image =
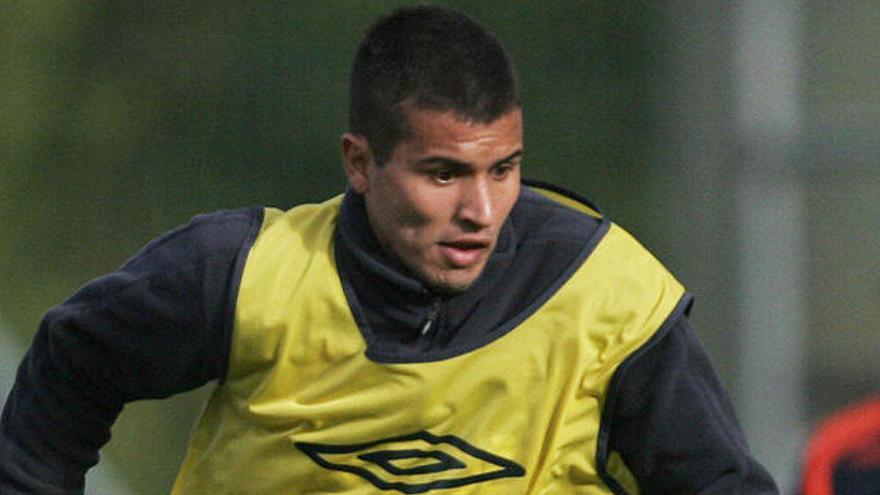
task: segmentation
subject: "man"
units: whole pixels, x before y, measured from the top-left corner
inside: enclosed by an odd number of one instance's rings
[[[342,138],[342,155],[350,187],[343,196],[286,211],[257,208],[208,214],[153,241],[119,270],[93,282],[46,315],[2,413],[0,481],[4,493],[78,493],[124,402],[163,397],[215,380],[220,382],[195,430],[173,493],[469,493],[492,494],[583,493],[775,493],[773,482],[749,455],[725,394],[687,321],[691,297],[644,249],[582,199],[551,186],[520,185],[523,119],[513,68],[503,48],[484,28],[461,14],[438,7],[403,8],[376,23],[359,48],[352,71],[350,129]]]

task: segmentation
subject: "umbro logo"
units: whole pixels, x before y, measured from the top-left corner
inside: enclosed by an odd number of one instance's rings
[[[501,478],[523,476],[526,472],[520,465],[510,460],[480,449],[453,435],[436,436],[426,431],[367,443],[348,445],[331,445],[299,442],[294,445],[324,468],[352,473],[360,476],[382,490],[395,490],[403,493],[412,494],[485,482]]]

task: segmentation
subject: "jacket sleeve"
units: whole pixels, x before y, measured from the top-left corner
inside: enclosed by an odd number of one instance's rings
[[[50,310],[45,316],[17,372],[16,381],[7,398],[0,421],[0,494],[82,494],[86,470],[98,462],[98,450],[110,439],[110,428],[126,402],[148,398],[161,398],[197,387],[225,375],[238,281],[244,258],[263,220],[261,207],[199,216],[185,226],[157,238],[116,271],[90,282],[64,303]]]
[[[681,313],[619,368],[611,387],[610,410],[606,409],[602,427],[608,435],[608,448],[619,453],[636,480],[643,495],[666,494],[777,494],[778,490],[767,471],[751,457],[731,404],[703,347],[694,334],[686,316]]]

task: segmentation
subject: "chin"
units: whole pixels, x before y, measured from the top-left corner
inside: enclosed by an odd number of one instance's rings
[[[447,278],[433,278],[428,284],[433,291],[443,294],[454,294],[462,292],[469,288],[474,283],[477,278],[476,276],[463,279],[451,280]]]
[[[429,268],[424,265],[417,270],[411,269],[411,273],[415,274],[418,278],[434,292],[442,294],[454,294],[459,293],[469,288],[479,277],[485,267],[485,263],[478,266],[474,266],[463,268],[459,268],[444,266],[433,266]]]
[[[448,295],[453,295],[464,291],[472,285],[472,283],[465,284],[440,284],[431,286],[432,290],[438,293]]]

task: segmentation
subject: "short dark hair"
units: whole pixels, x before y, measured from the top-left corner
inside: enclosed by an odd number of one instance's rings
[[[517,80],[513,64],[501,43],[485,27],[466,15],[444,7],[434,6],[401,7],[375,22],[361,42],[353,63],[350,84],[349,131],[366,137],[378,164],[383,164],[399,141],[408,134],[402,105],[411,104],[416,108],[455,112],[466,121],[484,124],[491,123],[510,110],[520,106]]]

